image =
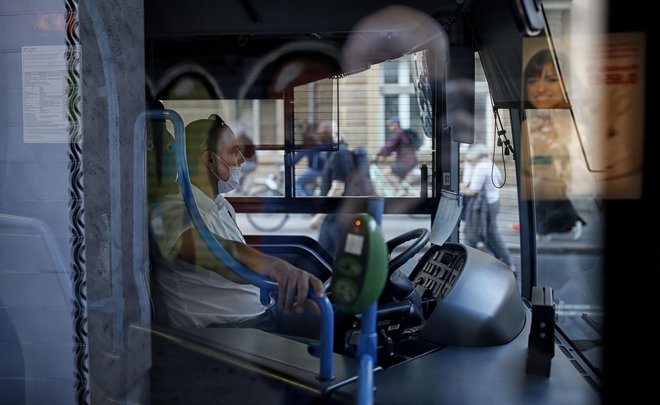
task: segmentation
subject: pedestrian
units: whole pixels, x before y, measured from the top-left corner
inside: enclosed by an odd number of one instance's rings
[[[487,248],[498,259],[504,263],[516,274],[516,269],[512,262],[508,248],[504,243],[499,233],[497,219],[500,209],[500,188],[502,184],[502,177],[498,168],[490,158],[487,147],[483,144],[472,144],[468,151],[467,157],[473,166],[467,188],[462,190],[462,194],[469,197],[469,203],[465,208],[466,212],[465,221],[465,236],[466,244],[473,247],[482,249]]]
[[[362,147],[357,147],[351,150],[345,142],[341,141],[337,151],[331,153],[327,160],[323,175],[321,187],[321,194],[329,197],[350,196],[366,196],[375,195],[375,189],[369,175],[369,161],[366,148]],[[311,229],[319,229],[319,244],[334,258],[338,248],[337,243],[340,239],[346,221],[362,208],[344,201],[336,212],[327,214],[323,213],[316,213],[310,222]]]
[[[245,192],[247,177],[256,170],[258,163],[256,148],[252,139],[247,132],[244,126],[238,125],[236,131],[235,130],[241,153],[245,160],[241,165],[241,174],[238,185],[235,192],[240,194]]]
[[[322,121],[315,131],[306,130],[303,137],[303,148],[294,155],[293,165],[295,165],[306,157],[308,166],[302,172],[296,176],[296,196],[310,196],[314,195],[317,183],[322,176],[328,154],[334,141],[337,137],[337,129],[336,124],[331,121]]]

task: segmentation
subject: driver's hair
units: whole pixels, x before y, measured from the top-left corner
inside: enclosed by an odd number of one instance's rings
[[[205,152],[210,152],[217,153],[218,141],[225,128],[229,128],[223,119],[214,113],[207,119],[202,119],[194,121],[188,124],[185,129],[186,133],[186,151],[188,158],[188,164],[191,183],[198,187],[208,195],[213,195],[214,193],[209,183],[206,167],[206,159]]]

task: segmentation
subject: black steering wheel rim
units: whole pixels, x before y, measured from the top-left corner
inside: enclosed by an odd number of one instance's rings
[[[430,240],[430,230],[423,228],[418,228],[406,232],[387,241],[387,246],[388,254],[391,254],[395,248],[408,241],[413,240],[415,241],[403,251],[394,257],[390,258],[388,265],[388,278],[400,267],[409,260],[413,258],[415,254],[419,252]]]

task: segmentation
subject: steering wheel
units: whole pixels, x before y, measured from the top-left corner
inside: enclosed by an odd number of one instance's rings
[[[423,228],[418,228],[406,232],[387,241],[387,246],[388,254],[391,254],[395,248],[406,242],[414,239],[414,242],[402,252],[389,260],[388,269],[388,277],[392,276],[393,273],[406,262],[414,257],[430,240],[430,230]]]
[[[389,301],[392,297],[399,301],[403,300],[410,296],[414,288],[412,281],[408,277],[398,270],[401,266],[414,257],[430,240],[430,231],[424,228],[419,228],[404,233],[387,241],[387,246],[388,254],[391,254],[395,248],[410,240],[414,240],[404,251],[389,260],[387,280],[384,292],[381,296],[380,301]]]

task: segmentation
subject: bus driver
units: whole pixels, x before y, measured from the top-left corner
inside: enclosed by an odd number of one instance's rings
[[[323,284],[318,278],[276,257],[264,254],[246,244],[242,234],[235,221],[235,211],[222,194],[236,188],[243,158],[234,132],[218,115],[212,115],[210,119],[194,121],[186,127],[187,153],[190,163],[191,185],[196,202],[203,220],[225,250],[251,271],[275,280],[278,285],[278,304],[262,305],[259,298],[260,289],[240,279],[218,261],[199,236],[187,213],[181,193],[171,179],[162,180],[159,174],[156,185],[152,174],[149,187],[160,191],[155,193],[150,189],[149,210],[152,236],[156,241],[161,254],[156,256],[155,284],[159,298],[165,309],[167,323],[181,327],[208,327],[213,326],[252,327],[284,334],[318,339],[319,333],[318,306],[306,298],[310,287],[320,298],[324,293]],[[176,168],[164,168],[157,173],[176,173]],[[158,161],[173,164],[175,160],[161,157]]]

